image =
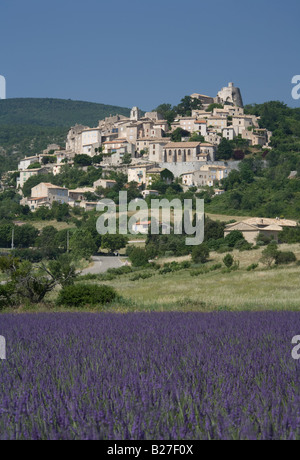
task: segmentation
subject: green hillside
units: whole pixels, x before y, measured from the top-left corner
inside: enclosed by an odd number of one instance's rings
[[[69,128],[77,123],[92,127],[97,125],[99,120],[103,119],[108,116],[118,114],[128,116],[130,115],[130,109],[114,106],[88,102],[56,99],[42,99],[21,98],[17,99],[12,99],[0,100],[0,174],[5,171],[15,169],[20,158],[41,152],[49,143],[56,143],[62,146],[65,145],[66,136]]]
[[[49,99],[17,98],[13,99],[0,100],[0,125],[32,125],[52,127],[69,127],[77,123],[87,125],[92,127],[97,125],[99,120],[108,116],[118,114],[129,116],[131,109],[114,106],[80,101],[57,99]]]

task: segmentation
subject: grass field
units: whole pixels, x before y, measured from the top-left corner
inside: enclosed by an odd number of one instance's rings
[[[59,222],[55,220],[44,220],[46,221],[41,220],[39,221],[33,221],[29,223],[39,230],[41,230],[45,227],[50,226],[52,226],[58,230],[58,231],[66,229],[75,228],[76,228],[75,224],[71,223],[70,224],[66,222]]]
[[[124,275],[106,283],[116,288],[119,294],[127,300],[133,300],[135,304],[140,306],[139,310],[150,309],[158,310],[209,311],[221,309],[228,310],[300,310],[300,267],[295,264],[271,269],[267,269],[261,263],[256,270],[250,272],[245,269],[250,265],[259,262],[262,249],[243,252],[233,251],[232,256],[241,263],[239,270],[227,272],[222,269],[197,276],[191,276],[189,269],[163,275],[156,273],[151,278],[134,281],[130,280],[131,275]],[[293,245],[282,245],[279,249],[293,251],[300,261],[300,244]],[[206,266],[222,262],[224,254],[211,253],[211,260]],[[160,259],[158,263],[177,261],[189,260],[189,256],[179,258]]]

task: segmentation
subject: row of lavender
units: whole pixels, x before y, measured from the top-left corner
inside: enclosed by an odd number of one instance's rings
[[[291,358],[291,338],[300,333],[300,313],[227,313],[142,313],[121,315],[76,313],[72,314],[0,315],[0,332],[7,340],[7,361],[0,361],[0,439],[265,439],[300,439],[300,363]]]

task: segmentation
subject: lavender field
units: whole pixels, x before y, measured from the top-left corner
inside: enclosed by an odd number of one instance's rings
[[[0,332],[7,340],[7,361],[0,361],[0,439],[186,439],[300,439],[300,362],[291,359],[292,337],[300,334],[300,314],[296,313],[221,313],[135,313],[126,315],[77,313],[17,315],[0,315]]]

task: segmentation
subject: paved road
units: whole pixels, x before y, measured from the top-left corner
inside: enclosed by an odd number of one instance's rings
[[[92,257],[93,263],[93,265],[83,270],[82,271],[81,275],[92,274],[97,274],[106,272],[109,268],[118,268],[124,265],[118,256],[94,256]]]

